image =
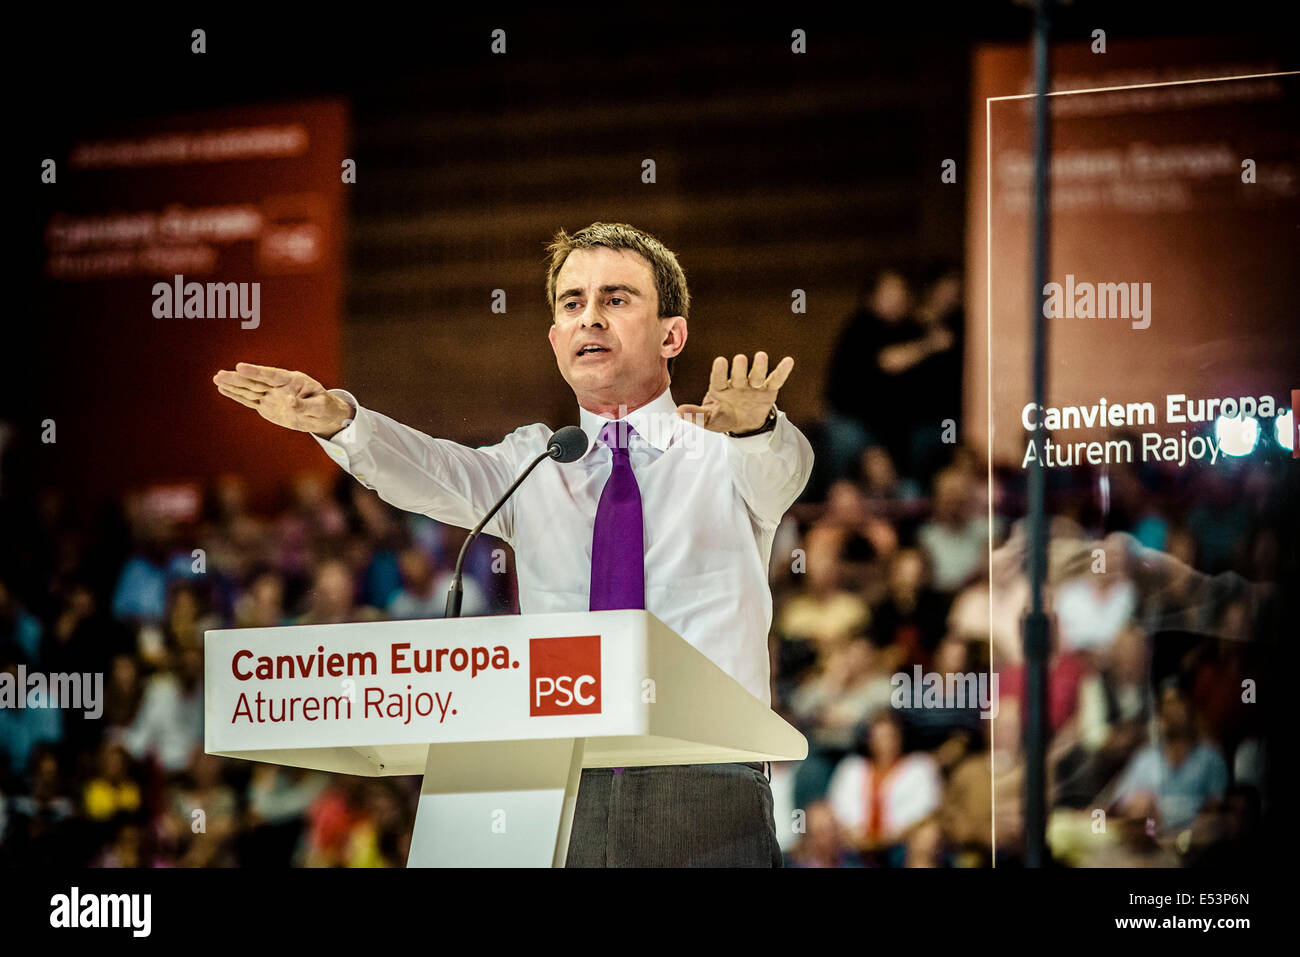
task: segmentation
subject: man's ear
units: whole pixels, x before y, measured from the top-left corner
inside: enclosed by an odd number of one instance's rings
[[[674,357],[682,351],[688,336],[687,321],[683,316],[664,317],[664,321],[668,324],[662,344],[662,347],[666,350],[663,355],[669,358]]]

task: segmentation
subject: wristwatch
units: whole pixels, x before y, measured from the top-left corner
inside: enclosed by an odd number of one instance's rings
[[[767,417],[763,424],[756,429],[745,432],[727,432],[727,435],[734,438],[742,438],[766,433],[774,430],[777,420],[777,412],[774,404],[769,410]]]

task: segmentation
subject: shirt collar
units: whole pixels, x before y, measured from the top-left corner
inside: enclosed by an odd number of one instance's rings
[[[669,386],[653,400],[628,414],[623,418],[644,440],[661,452],[667,450],[682,423]],[[615,419],[599,415],[580,406],[580,426],[588,437],[589,445],[587,454],[600,445],[599,436],[604,426]]]

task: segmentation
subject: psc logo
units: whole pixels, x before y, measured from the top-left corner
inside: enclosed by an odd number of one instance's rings
[[[588,714],[601,712],[601,690],[600,635],[530,639],[530,716]]]

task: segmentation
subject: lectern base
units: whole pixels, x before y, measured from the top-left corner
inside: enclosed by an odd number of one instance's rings
[[[584,738],[547,740],[435,744],[429,747],[407,867],[564,867],[583,762]]]

